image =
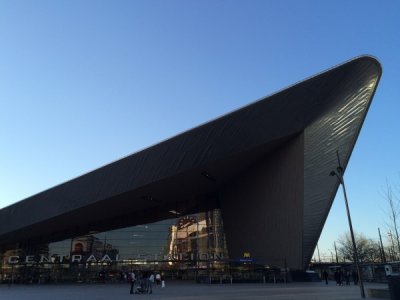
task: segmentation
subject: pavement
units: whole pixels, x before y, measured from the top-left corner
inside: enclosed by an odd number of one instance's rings
[[[153,286],[153,293],[144,295],[140,294],[129,295],[129,284],[117,283],[93,284],[33,284],[29,285],[17,284],[12,285],[0,284],[0,300],[41,300],[45,299],[64,300],[70,299],[83,300],[95,300],[158,299],[183,299],[192,300],[203,299],[207,300],[228,299],[269,299],[286,300],[290,299],[303,300],[309,300],[318,299],[329,300],[333,299],[337,300],[344,299],[348,300],[357,299],[362,299],[359,286],[336,286],[333,281],[327,285],[321,282],[304,283],[270,284],[199,284],[189,281],[172,281],[166,283],[165,289],[159,286]],[[369,288],[388,289],[388,284],[365,283],[365,289]]]

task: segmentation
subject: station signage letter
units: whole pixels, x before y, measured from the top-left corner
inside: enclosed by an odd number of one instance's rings
[[[71,263],[72,261],[72,263],[77,262],[79,263],[82,259],[82,255],[72,255]]]
[[[19,261],[19,256],[9,256],[8,259],[8,263],[11,264],[17,264]]]
[[[34,257],[35,256],[29,255],[25,257],[25,263],[34,263]]]

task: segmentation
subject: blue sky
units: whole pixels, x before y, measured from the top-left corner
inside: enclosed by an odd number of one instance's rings
[[[376,239],[378,226],[385,233],[385,202],[380,194],[387,180],[400,184],[399,135],[400,41],[400,3],[396,1],[281,1],[142,1],[13,1],[1,0],[0,6],[0,207],[6,206],[125,156],[219,116],[361,54],[375,55],[383,65],[383,76],[348,167],[345,177],[355,230]],[[341,190],[339,190],[319,242],[321,254],[328,255],[334,241],[348,229]]]

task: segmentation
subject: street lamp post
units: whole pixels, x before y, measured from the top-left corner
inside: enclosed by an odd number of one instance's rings
[[[321,263],[320,252],[319,251],[318,242],[317,244],[317,249],[318,255],[319,263]]]
[[[365,299],[365,295],[363,282],[360,270],[358,254],[354,236],[351,218],[348,203],[346,191],[342,173],[343,169],[340,164],[339,155],[337,151],[337,153],[338,161],[339,165],[336,170],[337,171],[331,171],[330,176],[335,176],[338,178],[339,182],[342,186],[346,208],[348,220],[350,231],[353,247],[354,258],[360,283],[360,287],[361,297]]]
[[[389,231],[387,234],[391,241],[392,245],[392,261],[398,260],[396,258],[395,248],[394,243],[393,236],[390,230]]]
[[[380,245],[382,258],[382,262],[385,263],[386,263],[386,257],[383,245],[381,235],[379,227],[378,229],[379,237],[380,241]]]
[[[327,249],[330,251],[331,255],[331,262],[334,263],[334,257],[333,253],[331,249]]]
[[[334,242],[334,245],[336,257],[336,263],[339,264],[338,259],[337,249],[336,246],[336,242]]]

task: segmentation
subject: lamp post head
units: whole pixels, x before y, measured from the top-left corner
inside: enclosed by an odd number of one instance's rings
[[[342,173],[343,169],[340,165],[338,168],[337,166],[337,171],[340,175]]]

